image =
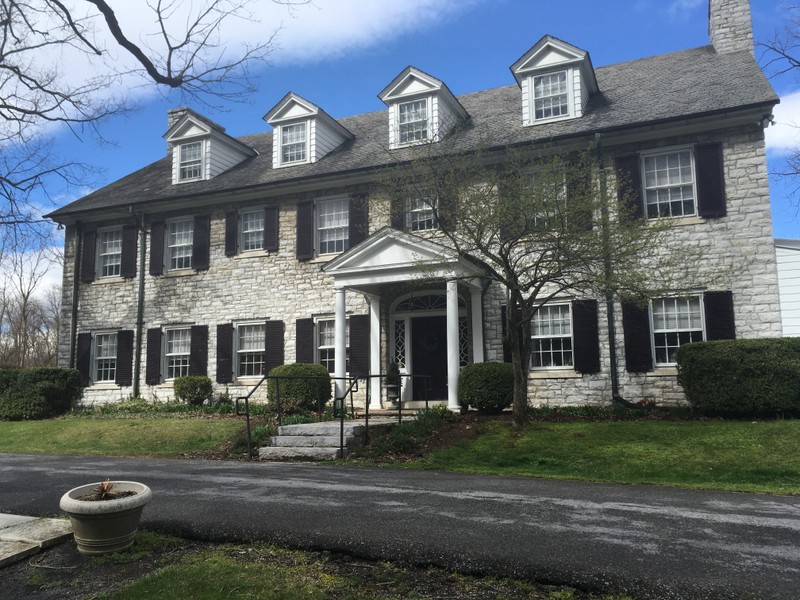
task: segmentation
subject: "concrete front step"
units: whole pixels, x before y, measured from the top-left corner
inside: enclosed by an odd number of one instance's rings
[[[263,459],[276,460],[302,459],[323,460],[333,460],[342,458],[339,447],[292,447],[271,446],[259,448],[259,457]],[[345,448],[345,456],[347,453],[347,448]]]
[[[303,436],[299,435],[279,435],[271,438],[271,446],[288,447],[339,447],[341,439],[339,435],[307,435]],[[345,446],[350,447],[358,445],[363,445],[363,435],[359,436],[349,436],[345,435]]]
[[[339,422],[322,422],[318,423],[301,424],[282,426],[278,428],[278,436],[336,436],[338,441],[341,426]],[[363,435],[364,431],[364,425],[360,424],[344,423],[344,433],[345,437],[355,435]]]

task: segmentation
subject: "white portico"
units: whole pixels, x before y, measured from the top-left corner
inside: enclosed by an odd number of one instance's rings
[[[370,309],[369,346],[369,368],[371,375],[386,372],[381,368],[383,355],[400,363],[405,373],[410,374],[433,370],[434,395],[438,386],[446,396],[448,408],[454,411],[460,410],[458,399],[458,378],[460,367],[467,362],[484,362],[482,294],[485,287],[481,268],[477,263],[436,242],[386,227],[325,265],[322,270],[333,278],[336,293],[335,312],[335,377],[342,378],[346,373],[346,326],[345,295],[347,290],[361,292],[368,300]],[[400,297],[382,309],[382,303],[386,301],[384,290],[390,286],[413,284],[420,291]],[[370,384],[371,408],[380,408],[381,386],[380,378],[372,378]],[[403,401],[419,399],[410,386],[404,386]],[[385,328],[388,352],[382,353],[381,342],[382,324]],[[343,380],[337,378],[337,395],[343,393]],[[436,376],[436,364],[442,364],[441,383]]]

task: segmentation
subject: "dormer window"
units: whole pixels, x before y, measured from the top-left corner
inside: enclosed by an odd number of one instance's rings
[[[281,164],[304,162],[307,160],[307,124],[304,122],[291,125],[287,125],[281,126]]]
[[[399,116],[398,120],[399,124],[399,144],[410,144],[428,139],[428,99],[423,99],[414,101],[401,103],[398,106]]]
[[[533,77],[534,119],[539,120],[570,115],[566,71],[557,72]]]
[[[203,155],[202,150],[202,142],[197,142],[185,143],[180,145],[179,181],[184,181],[202,178],[202,172]]]

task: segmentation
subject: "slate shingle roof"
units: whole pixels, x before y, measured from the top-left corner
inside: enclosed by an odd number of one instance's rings
[[[717,54],[711,45],[603,67],[596,69],[599,92],[591,99],[585,115],[580,118],[526,127],[522,125],[521,94],[517,84],[464,95],[457,97],[471,117],[470,127],[460,133],[459,144],[464,150],[486,146],[499,147],[589,135],[599,131],[612,131],[759,105],[771,106],[779,100],[749,52]],[[267,132],[237,138],[243,143],[256,149],[259,154],[208,181],[173,185],[171,178],[171,159],[166,157],[47,215],[56,220],[90,211],[189,197],[204,196],[231,190],[291,183],[311,178],[376,168],[411,157],[408,150],[387,150],[389,137],[387,110],[338,119],[355,137],[317,163],[272,169],[272,132]]]

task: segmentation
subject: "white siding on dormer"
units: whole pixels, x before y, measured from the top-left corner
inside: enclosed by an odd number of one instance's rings
[[[396,148],[398,145],[398,130],[399,128],[398,105],[393,103],[389,110],[389,140],[390,148]]]
[[[315,132],[315,141],[314,161],[320,159],[334,150],[343,143],[343,139],[341,135],[331,127],[325,123],[320,121],[314,121],[315,125],[313,129]]]
[[[433,141],[438,141],[444,134],[440,117],[441,113],[440,108],[441,104],[437,95],[428,99],[428,109],[429,113],[428,118],[428,138]]]
[[[211,139],[207,149],[206,169],[207,177],[212,178],[235,166],[243,160],[243,154],[231,145],[225,143],[221,140]]]

